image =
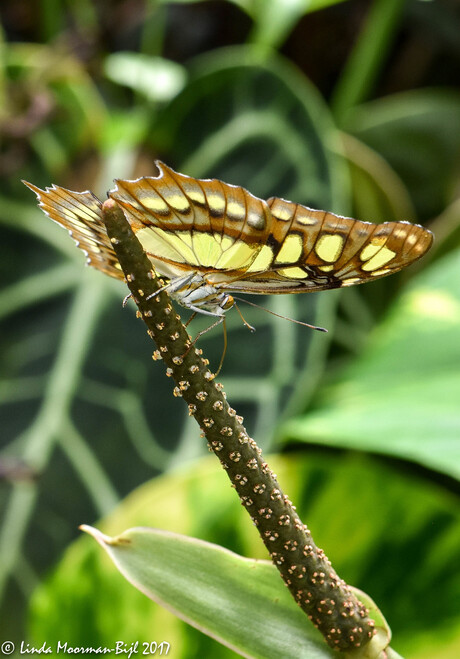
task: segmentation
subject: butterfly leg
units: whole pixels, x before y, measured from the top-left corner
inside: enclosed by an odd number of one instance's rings
[[[194,273],[170,281],[165,285],[160,288],[153,293],[146,297],[146,301],[151,299],[163,292],[169,289],[171,289],[173,293],[177,288],[188,284],[193,279]],[[123,300],[122,306],[125,307],[129,299],[134,296],[130,292]]]
[[[227,349],[227,337],[226,320],[224,315],[222,315],[217,318],[218,319],[206,328],[200,331],[193,340],[188,347],[186,351],[182,356],[183,359],[188,353],[195,345],[200,338],[202,336],[219,325],[223,323],[224,335],[224,347],[221,359],[217,370],[214,375],[214,379],[218,375],[222,367],[225,356]],[[190,322],[194,316],[197,312],[196,310],[188,322]]]
[[[249,324],[245,319],[242,314],[242,313],[236,303],[236,301],[234,305],[243,322],[243,323],[251,332],[255,332],[256,330],[256,328]]]
[[[173,279],[163,286],[156,291],[145,298],[147,300],[153,298],[163,292],[169,290],[173,293],[175,292],[184,286],[187,286],[193,279],[197,273],[193,272],[184,276]]]

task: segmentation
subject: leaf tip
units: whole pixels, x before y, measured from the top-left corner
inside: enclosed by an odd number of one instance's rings
[[[90,535],[102,546],[115,546],[126,545],[131,544],[131,539],[121,536],[111,537],[104,534],[97,529],[89,525],[83,524],[79,526],[80,530]]]

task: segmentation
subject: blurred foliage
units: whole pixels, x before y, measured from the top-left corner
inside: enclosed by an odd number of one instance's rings
[[[133,2],[3,1],[0,58],[0,273],[0,422],[3,430],[0,447],[0,632],[7,639],[51,640],[57,635],[79,644],[112,643],[115,638],[171,641],[176,657],[226,657],[235,655],[166,613],[123,582],[87,537],[70,547],[55,574],[35,590],[76,534],[78,525],[112,514],[102,529],[113,534],[138,524],[155,525],[210,540],[247,556],[266,557],[217,464],[205,473],[195,460],[206,450],[160,367],[149,360],[152,347],[130,306],[122,310],[123,286],[83,267],[83,258],[65,234],[42,215],[20,180],[104,194],[113,179],[153,174],[155,157],[192,176],[216,176],[263,196],[276,195],[369,220],[407,219],[431,226],[438,240],[430,255],[407,272],[358,289],[307,296],[279,296],[262,302],[277,313],[327,326],[330,334],[322,336],[249,307],[244,316],[258,328],[254,338],[234,315],[229,315],[229,348],[221,377],[230,399],[263,449],[280,449],[282,438],[302,439],[303,456],[289,456],[278,470],[282,484],[342,576],[372,595],[393,627],[395,648],[411,658],[459,656],[458,577],[451,574],[458,548],[458,448],[460,416],[458,284],[460,263],[460,185],[459,7],[455,0],[338,1]],[[219,362],[223,336],[211,332],[200,339],[212,365]],[[151,476],[173,470],[174,474],[150,483],[117,508],[118,502]],[[198,318],[194,332],[207,325]],[[317,444],[334,446],[327,454]],[[356,456],[353,451],[386,456]]]
[[[370,336],[365,351],[339,376],[339,381],[321,391],[319,399],[305,415],[286,423],[283,432],[288,437],[334,444],[379,452],[412,460],[460,480],[460,417],[459,412],[460,378],[460,274],[460,253],[456,251],[418,275],[399,298],[388,316]],[[420,377],[420,355],[429,377]],[[403,414],[388,414],[389,409],[402,410]]]

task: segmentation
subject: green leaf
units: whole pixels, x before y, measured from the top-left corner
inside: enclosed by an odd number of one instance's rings
[[[249,560],[215,545],[169,532],[145,528],[131,529],[112,539],[93,528],[84,525],[83,529],[94,537],[107,552],[125,578],[146,595],[183,619],[243,656],[264,659],[275,659],[292,656],[312,659],[335,656],[334,652],[328,649],[321,637],[284,587],[277,571],[269,562]]]
[[[104,69],[108,78],[114,82],[128,87],[143,94],[148,99],[152,101],[163,102],[171,100],[185,85],[187,76],[184,67],[170,60],[160,57],[156,57],[134,52],[117,52],[106,57],[104,63]]]
[[[310,413],[286,423],[283,428],[284,438],[383,453],[415,461],[460,479],[460,404],[460,250],[456,250],[417,277],[401,296],[384,323],[371,336],[366,350],[335,384],[325,390],[316,407]]]
[[[114,538],[110,538],[91,526],[84,525],[80,528],[96,539],[126,579],[149,598],[170,610],[184,620],[243,656],[264,659],[291,657],[311,659],[341,655],[324,646],[324,641],[295,603],[288,591],[282,587],[278,572],[270,562],[247,559],[216,545],[173,533],[144,527],[131,529]],[[379,610],[368,596],[360,591],[356,591],[357,596],[363,599],[373,615],[378,618],[377,635],[363,648],[344,654],[351,659],[385,659],[381,651],[388,646],[389,630]]]

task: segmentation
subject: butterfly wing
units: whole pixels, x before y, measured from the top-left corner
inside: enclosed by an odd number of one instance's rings
[[[122,207],[145,250],[159,272],[168,276],[179,276],[188,271],[195,271],[203,274],[221,273],[226,280],[237,278],[249,269],[262,249],[270,233],[271,214],[266,201],[257,198],[243,188],[223,183],[216,179],[195,179],[176,172],[157,160],[156,164],[160,172],[159,177],[145,177],[133,181],[117,180],[115,189],[109,192],[109,196]]]
[[[88,264],[111,276],[122,280],[124,276],[107,234],[102,218],[101,203],[91,192],[74,192],[54,185],[46,190],[42,190],[30,183],[24,181],[25,185],[31,189],[37,196],[40,208],[54,221],[67,230],[78,246],[86,255]]]
[[[216,287],[236,292],[271,293],[308,292],[362,283],[396,272],[421,257],[432,244],[432,233],[422,227],[405,222],[393,222],[377,225],[313,209],[277,198],[262,201],[242,188],[211,179],[199,180],[177,173],[157,160],[160,176],[143,178],[132,181],[117,181],[117,187],[108,194],[122,206],[144,248],[159,271],[176,277],[188,270],[200,271]]]
[[[221,287],[237,292],[272,293],[305,292],[323,290],[364,283],[396,272],[416,261],[429,249],[433,241],[433,234],[423,227],[406,222],[390,222],[377,225],[313,209],[276,198],[272,198],[267,201],[273,217],[273,230],[267,241],[271,254],[271,259],[267,249],[266,260],[258,271],[258,259],[253,263],[250,271],[245,273],[241,280]],[[275,234],[282,235],[284,231],[275,229],[279,222],[288,225],[283,241],[276,240]]]
[[[308,292],[362,283],[396,272],[419,258],[429,249],[433,238],[431,232],[419,226],[404,222],[377,225],[335,215],[276,198],[267,201],[257,198],[242,187],[226,184],[216,179],[196,179],[177,173],[157,160],[159,175],[130,181],[117,180],[115,189],[108,194],[122,207],[131,226],[159,273],[172,279],[187,272],[198,272],[216,287],[236,292],[273,293]],[[86,253],[88,263],[110,276],[124,278],[102,221],[100,201],[90,192],[73,192],[53,185],[44,191],[31,184],[25,184],[37,194],[40,206],[49,217],[67,229],[78,245]]]

